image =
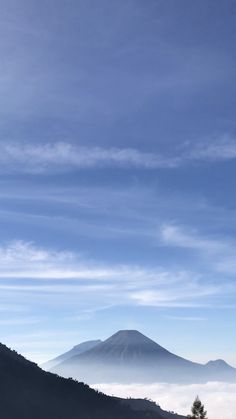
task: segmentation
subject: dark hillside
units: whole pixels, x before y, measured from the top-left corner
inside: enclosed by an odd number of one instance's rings
[[[4,419],[112,419],[160,419],[164,417],[155,412],[148,411],[142,412],[132,410],[127,406],[116,399],[102,394],[91,389],[85,384],[76,382],[71,379],[65,379],[53,374],[43,371],[35,364],[27,360],[0,343],[0,409],[1,413],[0,417]]]

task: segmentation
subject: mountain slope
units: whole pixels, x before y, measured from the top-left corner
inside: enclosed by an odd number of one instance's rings
[[[131,409],[137,411],[147,411],[147,410],[158,413],[159,414],[164,418],[162,419],[186,419],[186,417],[177,415],[176,413],[168,412],[161,409],[161,407],[154,402],[150,400],[144,399],[128,399],[124,400],[120,399],[122,403],[128,404]]]
[[[95,419],[163,419],[163,416],[157,412],[145,411],[132,411],[125,402],[102,394],[91,389],[85,384],[62,378],[42,370],[35,364],[27,360],[0,343],[0,383],[1,405],[1,417],[5,419]],[[168,419],[172,419],[171,415]]]
[[[119,363],[126,362],[126,361],[131,362],[141,358],[145,358],[150,359],[154,356],[165,358],[172,355],[172,354],[152,340],[145,336],[139,332],[134,330],[123,330],[116,333],[105,341],[100,344],[95,348],[91,349],[84,354],[83,359],[93,358],[96,357],[103,360],[108,361],[115,361],[119,360]]]
[[[70,350],[63,354],[39,366],[47,371],[51,369],[62,362],[67,360],[86,351],[91,349],[102,342],[101,340],[93,340],[91,341],[82,342],[82,343],[75,346]]]
[[[123,330],[118,332],[106,340],[95,347],[77,356],[75,356],[57,365],[57,366],[51,370],[65,377],[71,376],[89,383],[116,382],[126,383],[135,382],[169,382],[190,383],[205,382],[210,380],[229,381],[236,381],[236,370],[231,367],[223,365],[217,368],[215,364],[203,365],[189,361],[170,352],[139,332],[134,330]]]

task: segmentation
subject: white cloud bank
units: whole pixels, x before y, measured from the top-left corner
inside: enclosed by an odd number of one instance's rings
[[[157,383],[149,385],[135,384],[126,385],[114,384],[95,384],[93,387],[98,389],[107,394],[123,397],[127,397],[142,398],[147,397],[159,403],[162,408],[166,410],[172,410],[184,415],[189,414],[192,403],[197,394],[204,404],[207,411],[208,411],[208,419],[235,419],[236,413],[236,384],[223,383],[217,382],[210,382],[206,384],[178,385],[165,383],[161,384]]]

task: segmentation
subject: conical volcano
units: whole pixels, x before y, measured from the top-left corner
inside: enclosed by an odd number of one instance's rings
[[[120,330],[103,342],[77,356],[75,356],[53,368],[52,371],[66,377],[72,376],[77,379],[89,383],[112,382],[120,382],[124,383],[131,382],[179,381],[184,377],[192,374],[196,367],[201,368],[199,364],[193,363],[173,354],[155,342],[138,331],[134,330]]]
[[[170,352],[151,339],[136,330],[120,330],[104,341],[98,344],[92,348],[57,365],[52,371],[66,377],[72,376],[77,379],[91,384],[112,382],[123,383],[149,383],[158,382],[181,383],[201,383],[209,381],[221,381],[236,382],[236,370],[228,365],[223,361],[216,361],[204,365],[187,360]]]
[[[120,330],[106,340],[95,347],[81,354],[80,359],[87,360],[95,360],[108,363],[114,362],[120,364],[135,363],[141,360],[149,362],[152,358],[161,359],[168,357],[173,357],[175,356],[159,345],[155,342],[138,331],[134,330]]]

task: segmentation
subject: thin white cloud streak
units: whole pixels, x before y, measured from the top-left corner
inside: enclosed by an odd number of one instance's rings
[[[230,135],[225,135],[219,138],[206,139],[204,142],[202,141],[195,145],[192,150],[187,153],[187,157],[190,159],[198,160],[213,161],[217,161],[232,160],[236,158],[236,139],[229,136]]]
[[[73,257],[72,253],[66,252],[53,252],[45,251],[44,249],[36,248],[32,243],[19,240],[16,240],[9,243],[5,246],[0,247],[0,261],[2,265],[12,263],[25,262],[29,263],[34,262],[42,262],[44,263],[52,260],[57,261],[61,261],[71,259]]]
[[[17,326],[21,325],[25,326],[26,325],[30,325],[37,324],[41,322],[42,318],[27,316],[29,317],[21,318],[20,317],[16,318],[0,319],[0,326]]]
[[[231,160],[236,158],[236,140],[228,136],[223,136],[219,138],[206,139],[206,141],[186,142],[180,149],[176,149],[174,154],[163,154],[155,152],[145,152],[131,148],[109,148],[78,146],[68,142],[57,142],[32,144],[24,142],[6,143],[2,141],[0,144],[0,172],[5,173],[32,173],[39,174],[59,172],[69,172],[80,169],[111,167],[130,168],[157,169],[171,169],[190,164],[192,162],[215,162]]]
[[[204,404],[207,411],[209,419],[235,419],[236,403],[236,384],[223,383],[217,382],[210,382],[206,384],[180,385],[160,383],[145,385],[135,383],[130,385],[110,384],[96,384],[92,386],[107,394],[123,397],[127,397],[142,398],[146,397],[151,399],[160,404],[161,407],[166,410],[172,410],[180,414],[186,415],[190,413],[191,406],[194,399],[198,395]]]
[[[164,317],[171,320],[182,321],[188,321],[192,322],[197,321],[204,321],[208,320],[204,317],[188,316],[179,316],[165,315]]]
[[[215,239],[215,240],[199,236],[196,232],[186,231],[180,226],[167,224],[162,227],[161,232],[161,237],[164,243],[168,245],[199,250],[203,251],[212,252],[220,252],[228,250],[231,247],[224,242]]]
[[[40,293],[51,293],[55,294],[58,293],[63,294],[68,293],[70,294],[75,293],[96,292],[100,291],[100,292],[112,290],[114,287],[108,284],[104,285],[76,285],[78,286],[72,285],[27,285],[22,284],[18,285],[0,285],[0,290],[5,291],[27,292]]]
[[[188,307],[194,306],[194,300],[199,298],[210,297],[219,295],[224,292],[224,287],[222,286],[201,285],[194,281],[187,281],[183,284],[179,284],[175,287],[172,286],[171,289],[147,290],[140,290],[130,294],[130,298],[139,304],[145,306],[160,306],[179,307],[182,303],[182,307]]]
[[[107,306],[107,304],[118,305],[125,304],[162,307],[194,307],[199,306],[199,298],[201,298],[201,306],[207,306],[213,304],[211,299],[226,293],[227,287],[214,284],[204,283],[199,276],[191,272],[164,270],[158,266],[152,269],[144,267],[128,265],[104,265],[91,261],[81,259],[80,255],[69,252],[53,251],[36,247],[34,244],[20,241],[16,241],[0,247],[0,287],[2,299],[5,298],[6,303],[11,296],[11,304],[14,298],[21,305],[28,295],[43,297],[43,304],[49,304],[53,297],[57,296],[54,304],[60,304],[62,295],[64,299],[63,304],[78,304],[79,300],[87,304],[87,310],[94,306],[94,298],[97,302],[96,308]],[[37,304],[42,304],[39,297]]]
[[[233,240],[229,241],[229,240],[215,238],[215,239],[202,236],[196,231],[189,231],[181,226],[166,224],[161,229],[160,235],[161,239],[165,245],[195,250],[199,252],[203,257],[208,259],[211,269],[224,274],[235,274],[236,270],[236,244]]]
[[[105,306],[149,306],[163,308],[179,308],[212,307],[216,304],[221,307],[221,296],[236,290],[227,284],[219,284],[207,281],[199,275],[193,272],[164,270],[158,266],[152,269],[129,265],[104,265],[88,260],[83,260],[80,255],[69,252],[60,252],[39,248],[31,243],[16,241],[0,247],[0,288],[2,301],[21,304],[31,307],[31,302],[37,297],[37,307],[68,307],[71,313],[72,307],[82,310],[97,310]]]
[[[70,171],[78,169],[109,166],[132,167],[151,168],[174,167],[176,164],[175,159],[170,158],[166,159],[153,153],[149,153],[141,152],[135,149],[129,148],[126,149],[112,148],[107,149],[98,147],[92,147],[76,146],[66,142],[61,142],[33,145],[27,143],[19,145],[19,143],[11,144],[6,144],[2,142],[0,145],[0,160],[2,172],[16,172],[20,171],[26,173],[39,173],[59,171]]]
[[[213,223],[219,227],[235,228],[236,212],[232,209],[212,206],[204,197],[196,196],[192,193],[185,194],[175,191],[170,194],[158,186],[144,185],[140,183],[118,187],[107,186],[71,186],[67,188],[59,185],[53,187],[49,185],[39,186],[35,189],[30,180],[17,182],[12,184],[7,181],[0,182],[1,189],[0,198],[5,207],[7,202],[9,209],[0,211],[1,218],[7,221],[14,220],[26,223],[34,223],[51,225],[55,228],[70,230],[73,235],[79,230],[79,234],[99,236],[103,229],[103,235],[111,237],[120,234],[129,234],[156,237],[158,225],[165,223],[167,218],[172,219],[184,219],[188,223],[196,222],[200,214],[202,225],[208,227]],[[99,217],[98,222],[94,222],[94,217],[82,222],[74,214],[68,214],[68,209],[85,210],[89,214]],[[31,207],[37,201],[45,203],[52,209],[53,216],[45,211],[39,210],[37,206]],[[25,202],[24,211],[17,209],[22,207],[21,202]],[[106,225],[104,225],[102,217],[106,217]],[[63,204],[63,215],[59,210]],[[14,207],[11,205],[15,200]]]
[[[63,279],[61,280],[73,279],[110,280],[117,279],[141,281],[145,279],[147,281],[164,282],[166,278],[165,273],[159,271],[144,269],[138,266],[128,266],[124,265],[112,266],[104,266],[101,264],[96,264],[91,261],[84,261],[80,255],[71,252],[67,252],[46,250],[35,246],[33,243],[16,240],[0,247],[0,278],[25,279]]]

